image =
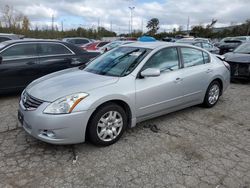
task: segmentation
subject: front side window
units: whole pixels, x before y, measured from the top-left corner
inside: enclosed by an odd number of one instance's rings
[[[181,51],[183,59],[184,67],[190,67],[199,65],[204,64],[203,53],[202,51],[192,48],[181,48]]]
[[[59,55],[72,54],[72,52],[70,51],[64,46],[60,44],[50,43],[43,43],[39,44],[39,54],[40,56],[55,55]]]
[[[24,58],[28,58],[35,57],[37,55],[36,46],[38,46],[34,43],[30,43],[32,44],[18,44],[10,47],[5,50],[0,54],[3,58],[3,60],[8,60]]]
[[[149,49],[140,48],[128,47],[121,47],[116,49],[115,49],[100,56],[91,62],[84,70],[95,74],[103,75],[120,77],[125,76],[131,73],[144,58],[150,51]]]
[[[161,50],[152,56],[148,62],[144,65],[143,70],[147,69],[148,68],[156,68],[160,69],[161,72],[166,71],[171,71],[179,69],[179,60],[178,55],[177,48],[166,48],[162,50]]]
[[[204,49],[210,49],[214,47],[210,44],[208,43],[204,43],[202,44]]]
[[[201,47],[202,49],[201,43],[199,42],[195,43],[194,42],[194,46]]]

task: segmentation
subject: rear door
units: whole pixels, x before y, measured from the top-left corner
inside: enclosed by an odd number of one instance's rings
[[[208,86],[213,69],[212,65],[210,62],[210,58],[209,54],[201,50],[193,48],[187,47],[181,47],[180,49],[182,60],[183,66],[182,70],[183,86],[182,90],[183,94],[183,102],[189,103],[192,102],[199,101],[203,100],[204,94],[205,93]]]
[[[3,60],[1,65],[0,63],[0,89],[9,89],[7,90],[22,88],[26,86],[32,81],[35,79],[39,71],[38,59],[37,48],[37,44],[35,43],[22,43],[18,44],[15,44],[11,46],[6,48],[0,52],[0,56],[2,56]]]
[[[40,70],[38,75],[36,76],[39,77],[44,76],[44,75],[61,70],[68,68],[74,67],[74,62],[75,53],[69,49],[69,48],[64,45],[60,43],[48,42],[38,43],[38,48],[39,62]],[[75,63],[76,65],[78,62]]]

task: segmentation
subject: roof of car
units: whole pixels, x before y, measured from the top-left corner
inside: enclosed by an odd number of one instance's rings
[[[143,48],[154,49],[162,47],[175,46],[179,45],[181,44],[170,43],[172,42],[167,43],[165,42],[158,41],[154,42],[136,42],[124,45],[126,46],[135,47]]]
[[[50,39],[19,39],[17,40],[12,40],[4,41],[4,43],[9,44],[17,43],[32,42],[61,42],[62,44],[62,41]]]

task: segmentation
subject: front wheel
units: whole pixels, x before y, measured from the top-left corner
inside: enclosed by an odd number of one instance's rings
[[[108,104],[103,106],[98,109],[93,115],[88,126],[88,136],[91,142],[96,145],[107,146],[112,144],[119,140],[127,126],[128,121],[127,120],[127,116],[123,108],[118,105],[114,103],[110,103]]]
[[[209,86],[206,92],[206,93],[203,104],[204,106],[210,108],[214,106],[218,102],[220,95],[221,91],[221,87],[219,82],[217,81],[213,81]]]

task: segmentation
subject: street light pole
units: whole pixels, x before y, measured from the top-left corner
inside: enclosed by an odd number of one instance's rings
[[[133,6],[131,6],[129,7],[130,11],[130,30],[131,36],[132,38],[133,26],[133,10],[136,8]]]

